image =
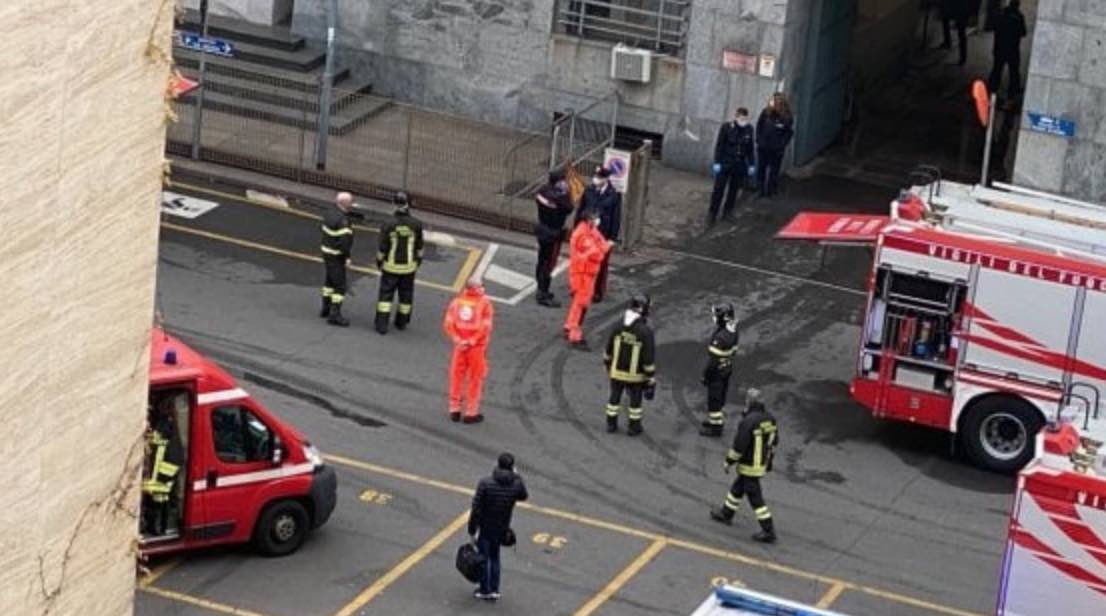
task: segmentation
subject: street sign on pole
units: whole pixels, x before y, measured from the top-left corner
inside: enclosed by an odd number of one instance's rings
[[[196,32],[184,31],[175,31],[175,44],[179,47],[196,51],[224,57],[233,57],[235,52],[233,45],[229,42],[223,39],[208,37]]]

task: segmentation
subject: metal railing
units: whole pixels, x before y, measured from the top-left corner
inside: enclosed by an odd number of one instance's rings
[[[622,43],[668,55],[682,55],[685,49],[690,13],[691,0],[558,0],[555,22],[557,31],[566,34],[591,39]]]

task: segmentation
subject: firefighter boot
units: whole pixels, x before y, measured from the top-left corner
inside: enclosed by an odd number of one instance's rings
[[[376,332],[381,335],[387,334],[389,327],[390,313],[378,311],[376,314],[374,325]]]
[[[612,433],[617,432],[618,428],[618,417],[607,415],[607,432]]]
[[[724,505],[711,509],[710,514],[711,519],[717,522],[727,525],[732,525],[734,515],[735,511]]]
[[[322,299],[322,306],[319,315],[320,318],[326,318],[329,316],[332,303],[329,296],[324,296]]]
[[[406,329],[411,319],[411,314],[409,313],[397,312],[394,322],[396,329],[401,330],[401,331]]]
[[[710,437],[721,437],[723,433],[723,424],[718,424],[712,423],[708,420],[704,420],[701,424],[699,430],[699,435]]]
[[[642,434],[643,430],[642,423],[641,419],[630,419],[628,426],[627,433],[630,436],[636,436]]]
[[[348,327],[350,324],[349,320],[342,315],[341,308],[341,303],[332,303],[330,309],[327,322],[330,325],[342,327]]]
[[[774,525],[772,519],[768,518],[759,522],[762,530],[752,536],[753,540],[763,543],[775,543],[777,540],[777,536],[774,530]]]

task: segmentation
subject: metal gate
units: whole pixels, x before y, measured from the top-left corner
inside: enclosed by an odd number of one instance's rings
[[[802,90],[801,103],[797,113],[795,144],[795,165],[805,164],[836,139],[844,122],[850,51],[856,14],[856,0],[817,0],[812,14],[801,86]]]

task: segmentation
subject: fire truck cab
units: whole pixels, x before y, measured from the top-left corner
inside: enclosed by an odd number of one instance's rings
[[[874,243],[874,254],[851,395],[879,418],[916,423],[956,433],[963,450],[976,465],[1002,472],[1015,472],[1035,456],[1035,436],[1046,423],[1079,417],[1089,435],[1102,439],[1106,420],[1098,421],[1106,388],[1106,207],[1000,184],[993,189],[934,179],[912,188],[892,204],[890,217],[800,214],[779,236]]]
[[[336,475],[312,445],[295,428],[277,418],[241,388],[229,374],[179,340],[154,327],[152,333],[146,452],[143,474],[140,525],[140,549],[144,556],[224,544],[252,542],[265,555],[284,555],[297,550],[310,530],[324,524],[336,505]]]

